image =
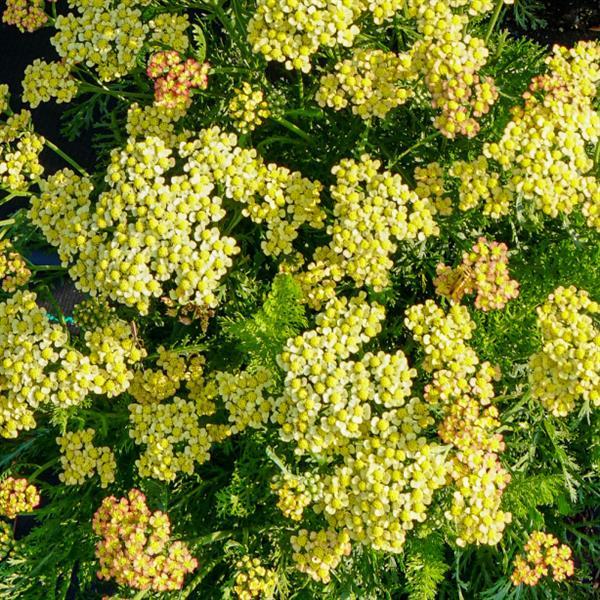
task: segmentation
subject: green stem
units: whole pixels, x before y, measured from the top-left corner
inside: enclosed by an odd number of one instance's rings
[[[16,220],[12,219],[6,219],[4,220],[0,220],[0,227],[5,226],[9,226],[14,224]]]
[[[48,461],[42,465],[31,474],[28,479],[31,481],[35,481],[39,475],[53,465],[58,462],[59,458],[55,457],[54,458]]]
[[[600,140],[596,145],[595,151],[594,154],[594,171],[598,171],[598,170],[600,166]]]
[[[502,9],[504,4],[504,0],[498,0],[493,14],[490,22],[488,28],[486,35],[484,39],[486,46],[493,32],[496,25]]]
[[[290,131],[294,133],[308,142],[312,144],[313,140],[311,136],[289,121],[282,117],[275,117],[271,116],[270,119],[275,122],[286,128]]]
[[[79,89],[80,92],[85,92],[105,94],[123,100],[127,98],[136,99],[150,99],[154,97],[152,95],[143,93],[112,90],[112,89],[102,86],[98,86],[84,82],[80,84]]]
[[[404,157],[409,154],[414,150],[422,145],[435,138],[442,134],[440,133],[442,132],[436,131],[417,142],[410,147],[395,158],[388,166],[389,169],[394,166]]]
[[[204,564],[204,565],[181,593],[179,594],[178,599],[180,600],[184,600],[189,597],[194,590],[202,581],[207,574],[219,563],[219,559],[214,559]]]
[[[88,176],[87,172],[72,158],[65,153],[53,143],[47,139],[45,139],[45,145],[59,156],[69,164],[77,171],[83,176]]]
[[[297,71],[298,75],[298,85],[299,101],[301,106],[305,105],[304,104],[304,88],[303,75],[302,71],[299,70]]]

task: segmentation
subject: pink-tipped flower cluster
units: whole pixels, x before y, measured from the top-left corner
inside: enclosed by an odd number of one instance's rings
[[[177,590],[182,589],[185,576],[197,568],[197,561],[183,542],[170,542],[170,521],[168,515],[160,511],[151,512],[146,503],[146,497],[142,492],[134,488],[129,491],[128,496],[118,499],[112,496],[105,498],[93,518],[93,531],[102,538],[96,545],[96,555],[101,566],[97,574],[100,579],[114,579],[118,584],[141,590],[152,590],[158,592]]]
[[[155,104],[159,106],[184,109],[188,107],[191,102],[191,90],[195,88],[206,89],[208,82],[209,63],[201,63],[191,58],[184,60],[179,52],[171,50],[158,52],[152,55],[148,63],[147,74],[154,82]]]
[[[438,294],[446,297],[455,302],[459,303],[464,295],[476,291],[475,306],[481,310],[501,309],[512,299],[516,298],[519,293],[519,282],[511,279],[508,269],[508,248],[505,243],[491,242],[482,236],[469,252],[463,253],[462,263],[454,269],[443,264],[437,265],[437,276],[434,280],[434,285]]]
[[[15,26],[22,32],[33,32],[41,28],[46,24],[48,17],[44,10],[44,4],[43,0],[7,0],[5,9],[3,15],[3,20],[6,24]]]
[[[523,584],[535,586],[543,576],[548,575],[550,566],[552,570],[552,578],[559,583],[574,574],[574,565],[571,548],[564,544],[560,544],[556,536],[539,531],[534,531],[529,535],[528,540],[524,548],[526,554],[517,556],[514,562],[514,570],[511,579],[515,586]]]
[[[38,506],[40,502],[40,496],[36,487],[23,478],[18,479],[13,477],[9,477],[0,482],[0,514],[9,518],[15,518],[18,514],[29,512]]]

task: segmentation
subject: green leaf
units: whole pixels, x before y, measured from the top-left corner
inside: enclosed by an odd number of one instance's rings
[[[434,533],[424,538],[415,538],[407,544],[405,554],[405,574],[407,581],[407,589],[410,600],[434,600],[437,596],[438,586],[445,580],[445,574],[449,567],[445,560],[445,543],[441,535]]]
[[[200,62],[204,62],[207,52],[207,44],[205,36],[202,28],[197,22],[193,26],[192,34],[194,42],[194,52],[196,59]]]

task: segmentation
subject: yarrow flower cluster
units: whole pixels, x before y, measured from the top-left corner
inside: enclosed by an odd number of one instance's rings
[[[9,25],[14,25],[22,32],[27,32],[31,33],[41,28],[46,24],[48,17],[44,9],[44,0],[7,0],[3,15],[3,22]]]
[[[4,291],[10,293],[14,292],[18,288],[27,284],[31,277],[31,270],[29,269],[25,260],[19,253],[15,251],[9,240],[0,240],[0,276],[1,286]]]
[[[96,555],[100,565],[97,578],[108,580],[113,579],[119,584],[139,590],[150,590],[158,592],[178,590],[182,588],[185,576],[197,568],[197,560],[193,558],[186,544],[180,541],[170,542],[171,529],[169,516],[160,511],[153,512],[148,508],[144,494],[135,488],[129,491],[127,497],[117,499],[113,496],[105,498],[94,516],[92,524],[94,533],[101,537],[96,546]]]
[[[511,514],[500,510],[501,497],[511,477],[501,465],[497,454],[505,448],[502,436],[495,432],[500,425],[496,407],[490,405],[494,392],[491,382],[498,374],[488,362],[480,363],[476,353],[466,342],[472,335],[474,325],[466,308],[454,303],[447,314],[430,299],[425,304],[414,305],[406,311],[405,323],[425,352],[424,369],[432,373],[432,381],[425,387],[425,398],[429,404],[441,410],[443,418],[437,429],[442,441],[453,446],[454,451],[448,460],[449,474],[455,485],[452,504],[445,515],[456,527],[458,545],[475,544],[496,544],[501,538],[505,527],[511,520]]]
[[[36,487],[29,483],[27,479],[21,478],[8,477],[0,481],[0,515],[13,519],[19,514],[33,511],[40,504],[40,496]]]
[[[262,124],[271,114],[268,103],[265,99],[263,91],[249,82],[244,80],[241,88],[235,88],[235,93],[228,106],[228,112],[234,123],[235,129],[243,134],[252,131]]]
[[[216,414],[215,397],[219,394],[215,382],[205,380],[203,372],[204,360],[200,357],[192,357],[188,364],[175,353],[159,349],[158,369],[138,372],[129,391],[138,402],[129,405],[130,421],[129,435],[139,445],[146,446],[136,464],[140,475],[173,482],[179,472],[193,474],[196,463],[201,464],[209,460],[211,445],[228,437],[232,432],[228,426],[214,423],[206,423],[206,418]],[[188,399],[176,395],[184,380]],[[171,402],[165,402],[169,397]]]
[[[540,531],[534,531],[529,535],[524,548],[526,554],[517,556],[514,561],[514,571],[511,577],[512,584],[516,586],[523,584],[535,587],[541,578],[547,576],[552,568],[552,579],[560,583],[574,574],[574,565],[571,548],[565,544],[560,544],[557,538],[551,534]]]
[[[191,153],[195,162],[210,170],[215,181],[223,183],[225,197],[243,204],[242,214],[257,223],[265,223],[267,230],[260,247],[266,255],[292,254],[292,244],[298,235],[298,229],[304,224],[321,229],[326,215],[320,205],[321,183],[305,178],[302,174],[263,160],[254,149],[243,149],[236,146],[237,140],[236,135],[222,133],[216,126],[201,133],[201,139],[182,144],[182,152]]]
[[[143,314],[147,314],[151,300],[164,294],[163,285],[175,278],[168,295],[179,303],[193,302],[215,307],[217,300],[214,292],[221,278],[232,263],[231,257],[239,251],[234,239],[221,235],[215,224],[225,216],[220,199],[212,194],[216,183],[207,165],[192,150],[182,155],[187,158],[182,175],[166,176],[176,163],[173,151],[161,138],[149,137],[139,141],[129,140],[123,150],[113,150],[106,177],[108,187],[93,204],[90,197],[91,182],[67,169],[58,172],[42,183],[42,195],[33,200],[29,216],[41,228],[49,242],[58,246],[59,255],[64,266],[72,262],[70,273],[79,289],[97,296],[103,296],[136,308]]]
[[[98,473],[102,488],[115,481],[116,461],[113,451],[107,447],[95,447],[92,442],[96,432],[93,428],[89,428],[84,430],[67,432],[56,439],[61,452],[60,460],[63,471],[58,477],[67,485],[81,485],[87,479]]]
[[[128,368],[144,357],[145,353],[136,347],[128,324],[116,319],[105,327],[86,332],[85,339],[89,355],[68,347],[68,333],[61,325],[50,323],[45,310],[36,304],[36,294],[20,290],[0,305],[0,436],[12,438],[17,437],[19,430],[35,428],[34,412],[41,404],[50,403],[60,408],[80,404],[90,393],[103,394],[114,397],[126,389],[133,375]]]
[[[580,398],[595,407],[600,407],[600,332],[594,320],[600,312],[600,304],[590,299],[588,292],[571,286],[567,288],[561,286],[548,296],[547,301],[537,309],[538,323],[542,336],[542,349],[530,357],[530,385],[533,398],[539,400],[546,409],[556,416],[562,417],[566,416],[575,409],[576,401]]]
[[[154,101],[156,106],[172,109],[187,109],[191,103],[191,90],[196,89],[205,89],[208,84],[208,76],[209,64],[199,62],[192,58],[184,60],[179,52],[173,50],[157,52],[150,57],[147,69],[147,75],[154,80]]]
[[[334,202],[334,222],[327,230],[332,239],[328,246],[321,246],[315,250],[312,262],[295,277],[303,289],[308,303],[315,308],[320,308],[323,302],[334,296],[336,284],[348,275],[357,287],[370,286],[377,291],[387,287],[393,262],[390,257],[397,249],[396,241],[409,240],[423,240],[440,232],[433,217],[437,211],[429,199],[421,198],[404,184],[401,175],[380,170],[381,162],[363,154],[360,160],[344,159],[331,170],[336,178],[336,184],[329,189]]]
[[[126,125],[127,134],[132,138],[140,140],[150,136],[160,138],[170,147],[175,147],[181,142],[187,141],[192,135],[191,131],[184,130],[179,133],[175,132],[177,123],[185,114],[186,110],[184,107],[170,108],[153,104],[142,107],[136,103],[132,103],[129,107],[127,114]]]
[[[452,201],[449,196],[446,196],[444,170],[438,162],[432,162],[421,167],[416,167],[413,174],[415,181],[415,192],[419,198],[432,201],[438,213],[442,216],[449,216],[453,211]]]
[[[330,73],[321,77],[320,86],[314,98],[320,106],[340,110],[351,104],[353,113],[368,121],[373,117],[385,118],[389,111],[405,103],[412,95],[412,91],[405,86],[416,76],[411,70],[411,60],[408,54],[400,55],[375,49],[360,49],[354,51],[351,57],[335,65],[335,73]]]
[[[236,569],[235,584],[233,590],[239,600],[270,600],[273,596],[277,582],[277,575],[274,571],[263,566],[259,558],[245,555],[236,563]]]
[[[80,2],[76,0],[69,0],[69,7],[77,11],[56,17],[55,26],[57,32],[50,41],[68,68],[82,62],[89,68],[94,68],[102,81],[112,81],[127,74],[135,67],[137,57],[145,42],[154,43],[165,43],[178,52],[185,52],[189,43],[188,38],[182,32],[190,25],[186,15],[170,16],[158,15],[148,22],[144,22],[142,8],[149,4],[151,0],[124,0],[104,2]]]
[[[31,64],[26,67],[22,83],[23,89],[22,99],[35,109],[41,102],[47,102],[53,97],[57,103],[68,103],[77,95],[78,85],[75,79],[71,76],[69,67],[62,61],[47,62],[37,58]]]
[[[271,485],[271,489],[278,497],[277,506],[285,517],[295,521],[301,521],[305,509],[312,503],[312,498],[316,491],[315,480],[309,474],[301,476],[297,476],[290,473],[286,473],[281,476],[275,478]]]
[[[461,210],[469,210],[484,202],[483,213],[497,219],[508,213],[511,203],[517,194],[536,208],[551,217],[569,214],[579,207],[586,218],[589,227],[600,229],[600,194],[597,179],[590,173],[594,162],[586,153],[586,145],[594,146],[599,142],[600,118],[592,105],[597,83],[600,79],[600,44],[596,42],[580,42],[570,49],[555,46],[553,53],[546,61],[548,72],[535,78],[524,95],[525,105],[512,108],[512,120],[507,124],[500,141],[484,143],[483,154],[472,162],[456,162],[449,173],[460,179],[459,193]]]
[[[434,120],[434,125],[447,137],[452,139],[459,135],[473,137],[478,133],[480,126],[477,119],[488,112],[499,95],[491,77],[480,78],[479,73],[486,63],[489,52],[483,40],[466,33],[469,17],[486,13],[493,9],[493,3],[489,1],[470,3],[468,14],[452,11],[468,2],[431,2],[424,0],[409,0],[407,14],[415,18],[417,27],[422,36],[410,50],[414,70],[421,74],[430,95],[433,108],[440,109],[440,113]]]
[[[284,393],[276,402],[274,420],[279,426],[282,439],[295,442],[295,454],[306,454],[331,463],[330,469],[310,479],[300,475],[297,485],[293,477],[275,485],[281,509],[293,519],[299,519],[306,505],[306,496],[311,497],[314,510],[322,514],[332,531],[347,532],[348,538],[378,550],[401,552],[407,530],[426,519],[426,511],[433,498],[433,492],[446,482],[444,452],[439,445],[429,445],[420,432],[433,422],[424,403],[410,396],[415,370],[410,368],[403,353],[365,353],[360,360],[350,360],[350,356],[380,331],[384,312],[381,306],[367,303],[364,293],[350,300],[333,298],[317,317],[317,328],[288,341],[280,357],[281,366],[286,373]]]
[[[5,123],[0,123],[0,186],[12,191],[25,191],[31,183],[42,175],[44,170],[39,160],[39,156],[44,146],[44,138],[38,135],[33,131],[30,111],[22,110],[22,112],[9,116]]]
[[[306,73],[311,70],[310,57],[322,46],[330,47],[339,44],[350,48],[360,29],[353,23],[365,9],[362,2],[345,3],[341,0],[325,0],[317,4],[312,0],[286,0],[280,3],[273,0],[259,0],[256,9],[248,25],[248,41],[252,44],[254,52],[262,54],[269,61],[278,61],[284,63],[287,69],[299,69]]]
[[[331,579],[331,572],[336,569],[343,557],[349,555],[351,551],[350,537],[347,531],[337,532],[329,529],[318,531],[309,531],[303,528],[297,535],[291,535],[290,541],[293,551],[292,558],[298,571],[305,573],[315,580],[327,584]]]
[[[223,399],[233,434],[238,433],[249,427],[257,429],[262,428],[268,421],[271,415],[273,404],[273,400],[269,397],[265,397],[265,391],[272,385],[273,381],[270,371],[262,366],[253,371],[246,370],[236,373],[220,372],[216,373],[215,378],[219,394]]]
[[[448,298],[454,302],[460,302],[463,296],[476,291],[475,306],[481,310],[501,309],[511,300],[518,296],[519,285],[517,281],[511,279],[508,270],[508,248],[505,243],[490,242],[481,236],[470,252],[463,253],[462,263],[455,269],[443,264],[438,264],[436,270],[437,276],[434,282],[437,293]]]

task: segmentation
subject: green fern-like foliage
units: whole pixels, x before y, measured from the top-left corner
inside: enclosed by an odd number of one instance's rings
[[[225,326],[226,333],[236,340],[238,349],[244,354],[247,361],[251,366],[263,366],[275,370],[277,356],[281,351],[287,339],[295,335],[305,327],[307,323],[304,307],[300,301],[302,296],[301,289],[291,276],[286,274],[279,274],[274,280],[270,291],[263,305],[253,316],[232,321]]]
[[[415,538],[407,544],[405,554],[405,573],[409,600],[434,600],[437,596],[438,587],[444,581],[446,573],[449,567],[445,559],[445,543],[441,535],[433,533],[424,538]]]
[[[541,522],[542,516],[538,508],[544,506],[551,506],[557,504],[558,500],[565,492],[565,483],[562,475],[552,474],[540,474],[529,476],[514,476],[503,497],[504,508],[511,512],[515,520],[531,519],[535,522]]]

